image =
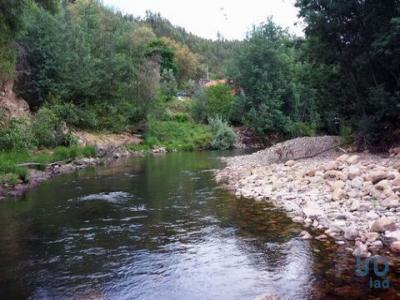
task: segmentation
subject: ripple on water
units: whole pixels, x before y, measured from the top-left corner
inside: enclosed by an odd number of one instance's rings
[[[117,192],[107,192],[109,193],[103,192],[105,193],[92,194],[85,196],[79,198],[79,201],[105,201],[109,202],[114,203],[124,202],[135,197],[131,194],[126,192],[119,191],[115,191]]]

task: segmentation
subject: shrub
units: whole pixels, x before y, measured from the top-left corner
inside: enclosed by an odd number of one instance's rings
[[[62,129],[62,122],[54,112],[50,109],[46,107],[42,107],[36,114],[34,120],[32,124],[32,130],[38,145],[44,147],[55,147],[64,144],[64,135]]]
[[[214,149],[219,150],[226,150],[232,148],[232,147],[235,142],[236,138],[236,134],[228,124],[228,123],[218,116],[217,116],[213,118],[209,118],[209,123],[211,127],[213,134],[213,139],[211,143],[211,147]]]
[[[197,122],[202,122],[202,123],[207,121],[207,107],[208,97],[206,93],[203,89],[197,91],[193,97],[193,101],[191,107],[191,112],[193,119]]]
[[[206,149],[211,141],[212,137],[212,134],[209,127],[207,126],[188,122],[184,123],[173,121],[160,121],[150,120],[148,123],[148,130],[145,139],[145,143],[152,146],[165,146],[169,150],[178,150],[191,151],[195,150]]]
[[[12,118],[7,126],[0,128],[0,151],[23,151],[31,149],[35,147],[36,143],[34,139],[30,122],[26,119],[22,118],[20,119]]]
[[[232,95],[230,86],[223,84],[219,84],[214,86],[207,88],[206,92],[208,97],[207,108],[207,113],[208,117],[214,117],[219,116],[226,120],[228,119],[232,103],[234,99],[233,95]]]

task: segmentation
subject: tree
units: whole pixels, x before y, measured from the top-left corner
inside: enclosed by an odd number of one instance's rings
[[[306,22],[306,35],[310,44],[309,57],[316,62],[331,66],[337,65],[340,77],[341,89],[341,98],[346,101],[334,103],[339,107],[343,117],[351,119],[360,134],[361,140],[374,144],[384,144],[389,143],[394,129],[399,127],[400,123],[399,117],[400,113],[399,101],[400,87],[400,71],[398,67],[399,35],[399,24],[400,2],[395,0],[381,1],[354,0],[344,1],[316,0],[297,0],[297,5],[300,9],[300,15]]]
[[[195,79],[199,77],[200,69],[200,65],[199,56],[190,51],[188,47],[177,42],[169,38],[163,38],[163,40],[174,52],[177,68],[177,73],[176,77],[178,82],[181,86],[190,79]]]
[[[237,53],[230,68],[230,76],[234,81],[242,90],[245,96],[245,108],[247,112],[243,119],[260,134],[277,132],[286,134],[289,133],[291,118],[296,118],[295,114],[297,110],[292,81],[293,79],[291,65],[293,60],[289,36],[287,32],[274,24],[270,18],[266,24],[255,27]]]

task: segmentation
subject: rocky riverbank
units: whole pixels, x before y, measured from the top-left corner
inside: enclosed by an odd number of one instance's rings
[[[224,159],[228,162],[226,168],[217,172],[216,180],[227,184],[228,189],[232,191],[236,196],[268,201],[283,209],[292,217],[293,221],[304,224],[305,229],[300,236],[304,239],[326,240],[332,238],[338,244],[350,243],[349,251],[355,256],[366,257],[389,249],[397,256],[400,252],[400,149],[393,149],[390,156],[380,156],[368,154],[343,154],[335,137],[323,137],[319,138],[305,138],[289,141],[250,155]],[[317,236],[313,237],[310,233],[317,232]],[[308,226],[317,230],[307,230]]]

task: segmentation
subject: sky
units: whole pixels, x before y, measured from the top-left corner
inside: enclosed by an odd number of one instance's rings
[[[274,21],[281,26],[288,29],[292,34],[303,35],[301,24],[295,25],[296,22],[301,23],[297,17],[298,12],[294,5],[295,0],[189,0],[103,0],[104,4],[126,13],[136,16],[144,16],[146,11],[159,12],[164,17],[171,21],[172,24],[182,26],[188,31],[205,38],[216,39],[218,31],[227,39],[243,39],[254,24],[258,24],[264,21],[271,15]]]

